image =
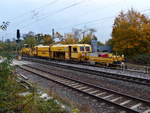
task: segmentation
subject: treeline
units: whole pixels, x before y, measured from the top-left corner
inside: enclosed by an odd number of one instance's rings
[[[16,47],[17,45],[15,41],[13,41],[8,40],[4,42],[0,42],[0,56],[5,56],[3,57],[8,56],[10,56],[11,54],[11,56],[15,54],[16,50]]]
[[[97,32],[93,29],[89,29],[85,31],[86,30],[83,30],[79,32],[78,30],[78,34],[77,36],[74,32],[72,33],[68,33],[63,36],[64,35],[62,35],[58,32],[55,33],[54,36],[53,36],[49,34],[35,34],[35,33],[31,31],[28,33],[24,35],[23,36],[23,40],[21,41],[21,45],[26,44],[30,47],[32,47],[36,45],[42,44],[43,45],[58,44],[80,44],[78,43],[87,44],[91,44],[92,39],[96,39],[97,41],[97,37],[94,34],[94,32]],[[103,42],[102,44],[99,40],[98,43],[99,45],[103,45]],[[84,31],[84,35],[83,37],[82,34],[83,31]],[[77,32],[76,30],[75,32]]]

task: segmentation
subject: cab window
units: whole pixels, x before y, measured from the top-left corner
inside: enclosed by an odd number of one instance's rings
[[[77,53],[77,48],[73,48],[73,52]]]
[[[85,47],[86,52],[87,51],[90,51],[90,47]]]
[[[80,51],[84,51],[84,47],[82,45],[80,48]]]

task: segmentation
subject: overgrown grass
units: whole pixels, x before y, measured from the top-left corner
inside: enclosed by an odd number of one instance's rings
[[[22,87],[16,83],[18,82],[15,81],[15,76],[13,76],[13,69],[10,64],[12,60],[11,57],[9,57],[6,59],[1,63],[0,64],[0,111],[6,113],[9,111],[11,113],[13,108],[14,110],[17,102],[18,103],[21,100],[16,99],[17,92],[22,90]]]
[[[36,90],[32,90],[30,95],[24,96],[20,96],[19,94],[22,92],[27,91],[20,83],[16,82],[16,77],[13,72],[14,70],[12,66],[10,65],[12,61],[12,57],[8,56],[7,57],[1,64],[0,62],[0,113],[66,113],[64,109],[62,109],[60,105],[56,103],[56,101],[52,99],[47,101],[39,97],[39,96],[36,92]],[[32,88],[35,89],[37,88]]]

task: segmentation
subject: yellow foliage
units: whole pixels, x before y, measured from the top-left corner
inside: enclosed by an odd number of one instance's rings
[[[43,38],[43,44],[46,45],[52,44],[54,42],[51,36],[49,35],[44,35]]]
[[[67,34],[66,37],[62,43],[63,44],[77,44],[78,43],[78,39],[73,37],[73,35],[71,34]]]
[[[80,42],[82,44],[91,44],[92,36],[89,34],[83,38]]]
[[[112,36],[113,37],[111,41],[112,47],[113,45],[113,50],[118,52],[123,53],[130,56],[133,55],[135,55],[143,53],[149,53],[150,45],[150,19],[143,15],[138,12],[137,12],[132,9],[127,12],[128,13],[121,12],[117,18],[115,19],[113,27]]]

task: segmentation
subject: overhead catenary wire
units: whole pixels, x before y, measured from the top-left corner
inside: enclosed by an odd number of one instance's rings
[[[86,23],[83,23],[83,24],[88,24],[93,22],[93,19],[92,22],[86,22]],[[102,21],[98,19],[98,20],[94,20],[94,23],[95,21]],[[44,21],[42,19],[44,18],[41,18],[40,20]],[[66,10],[67,8],[70,8],[70,7],[66,7]],[[77,4],[73,4],[73,5],[77,5]],[[64,10],[60,10],[60,12]],[[78,25],[75,25],[75,26],[78,26]],[[48,16],[46,16],[47,18]],[[28,24],[29,26],[30,24]],[[65,8],[64,8],[65,11]],[[106,17],[109,18],[109,17]],[[31,24],[33,24],[31,23]],[[72,7],[72,6],[71,7]],[[59,12],[59,11],[58,11]],[[44,17],[45,18],[45,17]],[[81,23],[82,24],[82,23]],[[23,27],[24,28],[24,27]]]
[[[11,25],[17,25],[17,26],[20,25],[20,23],[22,23],[27,21],[31,21],[33,18],[32,18],[34,16],[35,13],[41,13],[42,10],[45,9],[46,7],[51,6],[57,3],[58,1],[60,1],[60,0],[54,0],[38,8],[35,8],[36,9],[31,10],[20,15],[21,15],[14,18],[9,21],[13,21],[11,22]],[[14,21],[20,19],[20,21],[15,24],[15,22]],[[27,15],[30,17],[27,17]],[[28,15],[31,15],[31,16]],[[31,16],[33,16],[31,17]],[[29,18],[27,19],[27,18]],[[19,24],[18,24],[19,23]]]
[[[48,6],[53,5],[57,2],[61,0],[53,0],[53,1],[49,3],[38,8],[33,9],[35,10],[39,10],[39,8],[42,12],[42,8],[47,5]],[[62,12],[60,11],[65,10],[65,9],[59,9],[58,12]],[[30,15],[31,11],[34,11],[32,10],[28,12],[26,12],[27,15],[29,13]],[[29,21],[25,19],[22,23],[26,23],[24,22]],[[17,25],[15,27],[17,28],[20,24],[21,23],[18,24],[17,22]],[[74,6],[72,5],[76,5],[76,4],[72,4],[71,8],[72,7]],[[33,19],[28,20],[31,21],[33,21]],[[70,7],[65,7],[66,9],[68,8]],[[24,14],[26,13],[23,14],[21,15],[25,15]],[[63,6],[63,8],[64,8],[64,7]],[[54,11],[54,13],[55,13],[55,12]],[[32,23],[31,22],[31,24],[32,24]],[[11,25],[12,25],[12,24],[11,23]]]
[[[53,5],[59,1],[61,0],[54,0],[50,2],[41,6],[37,8],[35,8],[31,10],[21,14],[11,19],[11,21],[14,21],[18,19],[22,18],[28,14],[30,14],[32,11],[41,10],[44,8],[47,8],[45,7]]]
[[[62,12],[63,10],[66,10],[66,9],[70,8],[79,4],[78,3],[71,4],[71,6],[68,6],[68,7],[64,7],[64,9],[63,8],[57,11],[56,11],[56,13]],[[42,21],[45,20],[50,15],[44,16],[36,21],[35,21],[36,23],[37,21]],[[29,24],[26,25],[29,26],[35,22],[30,22]],[[33,21],[34,21],[34,20]],[[19,26],[19,25],[18,25]],[[26,26],[25,26],[26,27]],[[24,27],[23,27],[24,28]]]
[[[53,12],[54,13],[50,15],[50,14],[42,17],[40,18],[39,19],[39,20],[28,23],[27,25],[22,27],[23,28],[28,27],[26,26],[30,26],[34,23],[37,22],[41,21],[40,22],[46,19],[49,19],[47,17],[56,15],[57,14],[65,11],[66,10],[79,5],[83,2],[75,2],[77,3],[73,3],[69,5],[59,9],[57,11]]]
[[[92,23],[99,22],[106,19],[112,19],[116,17],[115,14],[114,16],[106,17],[92,20],[89,20],[89,21],[76,24],[64,27],[58,28],[59,29],[63,29],[67,28],[72,27],[83,25],[91,24]],[[150,9],[144,9],[146,10],[141,10],[141,12],[150,11]]]
[[[64,27],[60,28],[56,28],[59,29],[63,29],[77,26],[90,24],[93,23],[102,21],[108,19],[112,19],[116,17],[114,16],[109,16],[111,17],[106,17],[92,20],[89,20],[89,21],[76,24]]]
[[[81,3],[77,2],[76,3],[72,3],[72,4],[64,7],[58,10],[57,9],[57,13],[59,13],[73,7],[79,5]],[[10,29],[13,30],[14,30],[15,29]],[[30,25],[32,25],[31,23]],[[17,29],[17,26],[16,27]],[[13,32],[14,32],[15,31],[13,31]]]

